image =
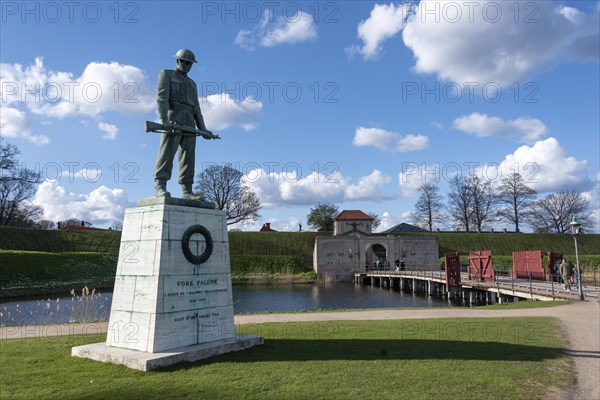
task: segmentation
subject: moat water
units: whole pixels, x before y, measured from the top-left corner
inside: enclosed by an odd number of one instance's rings
[[[396,308],[401,307],[421,308],[444,307],[450,306],[447,300],[382,288],[348,283],[338,283],[334,284],[308,285],[251,285],[247,286],[233,285],[234,314],[270,312],[314,311],[324,309]],[[76,322],[108,321],[112,299],[112,293],[99,293],[91,297],[72,296],[68,293],[64,296],[55,296],[43,299],[20,299],[0,303],[0,325],[17,325],[56,324]]]

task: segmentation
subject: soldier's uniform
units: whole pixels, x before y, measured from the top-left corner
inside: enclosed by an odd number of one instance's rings
[[[197,85],[184,71],[176,70],[162,70],[159,76],[157,94],[158,112],[163,124],[183,125],[192,128],[196,126],[202,130],[206,130],[198,99]],[[169,134],[161,134],[160,144],[154,172],[157,194],[170,195],[166,191],[166,182],[171,178],[174,156],[178,151],[178,166],[179,172],[178,181],[182,188],[183,197],[192,194],[192,188],[194,177],[196,136],[191,135]]]

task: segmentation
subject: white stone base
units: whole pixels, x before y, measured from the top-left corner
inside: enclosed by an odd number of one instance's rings
[[[117,364],[144,371],[185,361],[192,361],[261,344],[262,338],[235,334],[228,237],[225,212],[218,210],[210,203],[172,198],[153,198],[141,201],[138,206],[126,210],[125,215],[106,342],[73,348],[72,355]]]
[[[176,364],[182,362],[191,362],[217,355],[245,349],[258,345],[260,345],[264,342],[262,337],[247,335],[236,335],[234,338],[213,342],[174,349],[164,352],[152,353],[126,349],[112,347],[104,343],[98,343],[74,347],[73,346],[71,355],[76,357],[87,358],[105,363],[120,364],[132,369],[147,371]]]

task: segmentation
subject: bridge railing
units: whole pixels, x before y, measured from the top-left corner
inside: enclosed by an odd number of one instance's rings
[[[378,275],[387,276],[400,276],[436,278],[441,278],[445,279],[445,271],[435,270],[408,270],[398,271],[394,270],[390,271],[382,270],[370,270],[366,273],[376,276]]]

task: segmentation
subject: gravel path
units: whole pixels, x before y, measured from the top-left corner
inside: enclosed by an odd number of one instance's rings
[[[350,320],[380,320],[413,319],[524,317],[542,316],[557,317],[561,322],[568,336],[568,346],[567,353],[574,361],[577,378],[577,389],[575,393],[569,393],[570,398],[578,400],[600,400],[600,303],[587,301],[573,303],[568,305],[545,308],[538,308],[511,310],[485,310],[465,308],[435,309],[378,310],[347,312],[236,315],[235,320],[236,325],[275,322],[296,322]],[[36,326],[28,327],[0,327],[0,339],[8,339],[31,338],[43,336],[70,335],[85,333],[101,333],[107,331],[107,323],[96,323],[92,324]]]

